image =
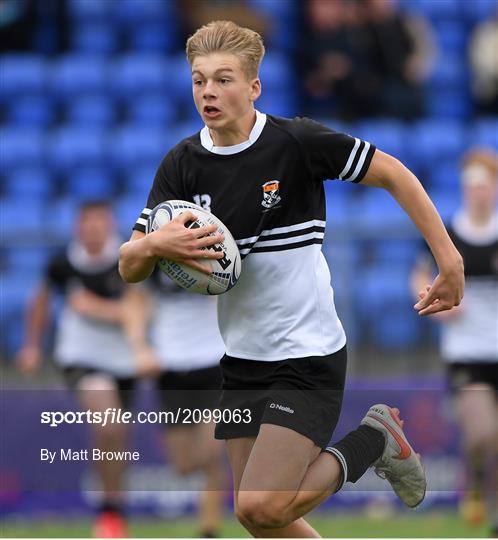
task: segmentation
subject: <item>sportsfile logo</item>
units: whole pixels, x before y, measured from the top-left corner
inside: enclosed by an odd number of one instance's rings
[[[271,403],[270,406],[271,409],[275,409],[292,414],[294,414],[294,410],[292,408],[278,404],[274,403]]]

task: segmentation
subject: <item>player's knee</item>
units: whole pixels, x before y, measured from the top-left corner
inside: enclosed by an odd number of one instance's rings
[[[481,454],[485,454],[492,453],[496,446],[496,433],[492,428],[486,429],[483,427],[477,431],[468,437],[468,446],[471,452],[476,452]]]
[[[244,525],[248,525],[252,528],[260,528],[265,529],[280,528],[286,525],[284,508],[276,494],[264,492],[242,491],[238,495],[238,503],[236,509],[236,514],[239,521]]]
[[[186,459],[184,460],[179,459],[175,464],[175,469],[178,474],[183,477],[188,476],[194,473],[197,469],[196,464],[191,461]]]

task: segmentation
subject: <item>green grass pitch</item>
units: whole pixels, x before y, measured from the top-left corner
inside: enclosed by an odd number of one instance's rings
[[[313,514],[309,520],[322,536],[332,538],[343,537],[367,537],[371,538],[388,537],[394,538],[413,537],[421,538],[470,537],[482,538],[489,535],[485,526],[469,526],[462,522],[457,513],[439,512],[401,513],[382,520],[368,518],[361,514],[343,514],[320,511]],[[1,522],[0,536],[12,538],[50,538],[90,537],[91,525],[89,521],[63,521],[52,519],[33,522],[24,522],[9,520]],[[137,519],[130,522],[130,532],[132,537],[167,538],[194,537],[199,536],[194,520],[185,520]],[[239,524],[231,518],[226,518],[221,532],[223,537],[247,538],[249,536]]]

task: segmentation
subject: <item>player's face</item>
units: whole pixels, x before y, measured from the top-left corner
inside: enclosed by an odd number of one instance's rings
[[[79,240],[90,254],[97,254],[101,252],[107,241],[114,232],[114,223],[110,210],[104,207],[84,208],[80,214],[77,225],[77,235]]]
[[[486,214],[495,209],[498,197],[498,181],[490,174],[481,174],[477,178],[470,175],[464,180],[463,187],[464,197],[467,205],[473,212]]]
[[[243,70],[239,58],[233,54],[227,53],[214,53],[209,55],[196,57],[192,64],[192,73],[193,95],[196,107],[205,124],[211,129],[218,131],[229,130],[234,128],[239,120],[252,114],[254,101],[259,97],[261,90],[259,79],[249,79]]]

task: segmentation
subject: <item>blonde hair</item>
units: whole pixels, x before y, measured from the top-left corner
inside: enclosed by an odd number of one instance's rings
[[[220,52],[231,53],[237,56],[241,62],[242,68],[248,78],[254,78],[258,76],[259,67],[265,53],[265,49],[262,38],[258,33],[248,28],[242,27],[231,21],[213,21],[198,29],[187,41],[186,46],[186,54],[189,63],[191,66],[196,56],[205,56],[213,53]]]
[[[463,171],[472,166],[479,166],[487,170],[494,179],[498,180],[498,153],[492,149],[487,147],[475,147],[465,153],[461,162],[461,167]]]

